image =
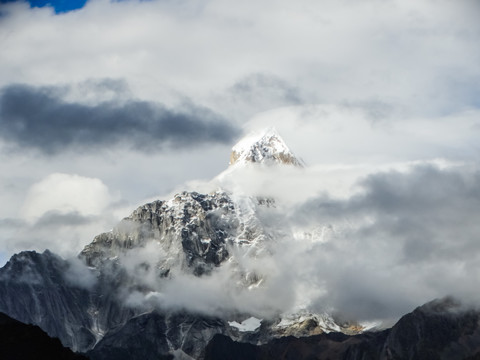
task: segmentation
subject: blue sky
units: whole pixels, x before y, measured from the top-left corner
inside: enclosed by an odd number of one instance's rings
[[[29,2],[32,7],[37,7],[52,6],[55,10],[56,13],[61,13],[70,11],[82,8],[85,4],[87,0],[56,0],[52,1],[38,0],[30,0]]]
[[[87,0],[55,0],[51,1],[45,0],[31,0],[27,2],[32,6],[30,7],[36,7],[40,8],[45,7],[53,7],[53,8],[57,14],[63,13],[75,10],[80,9],[86,4]],[[5,0],[2,2],[12,2],[17,0]]]

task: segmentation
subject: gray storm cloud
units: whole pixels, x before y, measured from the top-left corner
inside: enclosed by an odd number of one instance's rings
[[[480,228],[477,220],[480,214],[480,194],[478,187],[480,176],[478,172],[459,169],[441,170],[432,166],[418,166],[407,172],[389,172],[373,174],[361,182],[363,192],[344,200],[333,199],[325,196],[310,200],[301,206],[293,216],[292,221],[304,224],[322,224],[333,228],[334,234],[330,240],[308,246],[302,261],[309,267],[309,278],[326,291],[315,300],[317,306],[334,308],[342,313],[365,319],[380,318],[394,318],[431,299],[453,294],[468,302],[477,304],[480,299],[477,293],[480,263],[478,235]]]
[[[166,147],[190,147],[207,143],[229,143],[239,134],[239,130],[211,110],[188,103],[177,109],[169,109],[158,103],[136,100],[131,100],[120,103],[113,101],[104,102],[93,105],[64,101],[59,92],[63,89],[52,87],[34,87],[26,85],[11,85],[2,89],[0,96],[0,124],[2,128],[1,137],[7,142],[19,148],[33,148],[47,154],[58,153],[67,149],[78,149],[84,151],[96,150],[115,145],[124,144],[137,150],[146,152],[162,150]]]

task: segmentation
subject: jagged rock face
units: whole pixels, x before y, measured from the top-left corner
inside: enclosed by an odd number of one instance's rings
[[[276,131],[276,130],[272,128],[260,134],[251,134],[243,139],[232,148],[232,152],[230,158],[230,165],[241,163],[261,163],[269,165],[270,164],[283,164],[303,167],[303,162],[296,158]]]
[[[157,201],[141,206],[119,224],[113,231],[99,235],[82,251],[81,255],[90,266],[100,266],[105,260],[116,257],[120,254],[125,254],[131,249],[145,247],[147,243],[154,241],[161,246],[165,254],[164,259],[158,259],[158,266],[165,275],[172,266],[179,266],[184,270],[191,269],[195,274],[200,275],[219,265],[229,256],[228,245],[232,243],[236,237],[239,224],[235,212],[234,204],[226,193],[220,192],[206,195],[195,193],[184,192],[176,195],[171,201]]]
[[[151,359],[158,359],[160,354],[168,354],[170,348],[166,334],[167,328],[163,316],[158,314],[145,314],[131,319],[122,327],[107,334],[88,355],[92,359],[98,360],[103,359],[130,359],[134,358]]]
[[[22,322],[38,325],[51,336],[58,337],[64,346],[69,347],[75,351],[84,351],[92,348],[107,329],[120,325],[133,316],[134,311],[123,306],[117,302],[116,295],[110,282],[103,282],[100,278],[97,284],[89,288],[83,287],[69,281],[66,277],[71,266],[68,262],[46,250],[42,255],[32,251],[15,254],[6,265],[0,269],[0,310]]]
[[[91,294],[85,289],[72,286],[65,281],[63,275],[68,267],[68,263],[47,251],[42,254],[31,252],[23,252],[13,256],[10,260],[0,271],[0,310],[21,321],[38,325],[50,335],[60,338],[63,344],[75,350],[87,348],[95,343],[95,335],[90,332],[91,319],[84,317],[92,303]]]
[[[140,315],[131,319],[125,326],[107,335],[88,355],[93,360],[123,359],[127,360],[138,359],[153,360],[162,359],[161,353],[165,355],[165,359],[170,358],[168,354],[182,348],[182,353],[191,355],[195,359],[199,358],[209,340],[217,333],[225,333],[226,325],[222,320],[184,313],[170,313],[160,314],[155,312]]]

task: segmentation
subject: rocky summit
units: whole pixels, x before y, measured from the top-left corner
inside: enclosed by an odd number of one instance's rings
[[[297,158],[291,151],[275,129],[276,128],[270,128],[261,132],[253,132],[248,135],[237,143],[232,149],[230,160],[230,165],[250,163],[264,164],[268,165],[277,164],[283,164],[304,167],[303,161]]]

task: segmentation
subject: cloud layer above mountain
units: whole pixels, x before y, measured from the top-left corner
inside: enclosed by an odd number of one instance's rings
[[[144,2],[93,0],[79,11],[56,15],[47,8],[29,9],[26,4],[16,3],[2,5],[2,32],[9,35],[1,38],[5,53],[0,64],[2,71],[1,87],[17,83],[48,85],[102,78],[126,79],[139,99],[167,102],[178,95],[185,95],[211,108],[215,105],[227,113],[233,109],[237,110],[236,118],[270,108],[297,102],[332,103],[345,102],[382,103],[389,107],[400,107],[416,113],[436,114],[478,105],[478,49],[475,45],[479,32],[478,18],[479,6],[476,1],[386,1],[372,0],[360,2],[326,0],[320,1],[302,0],[294,4],[287,1],[242,2],[228,1],[183,1],[179,3],[160,1]]]

